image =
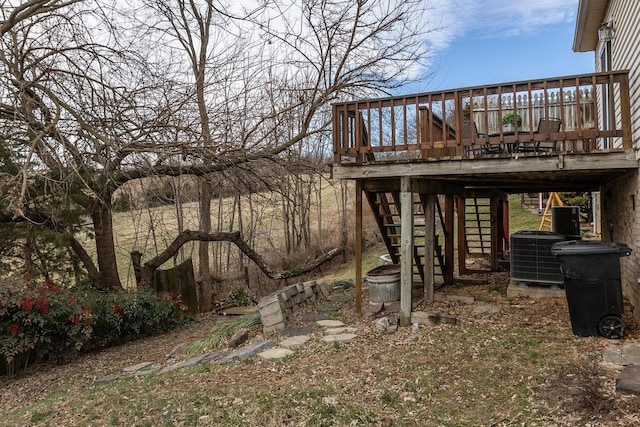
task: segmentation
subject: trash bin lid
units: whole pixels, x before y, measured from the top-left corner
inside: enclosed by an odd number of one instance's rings
[[[612,242],[594,241],[563,241],[554,244],[551,249],[552,254],[556,256],[577,255],[617,254],[621,256],[629,256],[631,253],[631,249],[625,244]]]

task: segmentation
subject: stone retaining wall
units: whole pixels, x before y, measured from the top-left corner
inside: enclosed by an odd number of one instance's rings
[[[329,292],[328,289],[323,289],[322,285],[318,284],[314,281],[308,281],[306,282],[290,285],[260,299],[258,306],[260,313],[263,326],[263,332],[266,334],[286,328],[287,318],[297,310],[301,306],[326,298]]]

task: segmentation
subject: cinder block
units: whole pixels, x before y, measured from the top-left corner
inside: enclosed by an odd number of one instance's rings
[[[321,283],[323,284],[319,284],[320,293],[319,291],[318,294],[319,299],[325,299],[331,294],[332,290],[332,285],[327,283]]]
[[[261,316],[261,319],[263,326],[270,326],[281,322],[285,322],[286,318],[282,312],[276,312],[265,316]]]
[[[296,285],[289,285],[282,290],[288,299],[289,298],[290,298],[297,294],[298,292]]]
[[[276,312],[281,312],[282,308],[279,301],[276,300],[271,302],[267,305],[265,305],[259,308],[259,309],[261,316],[265,316]]]
[[[266,305],[268,305],[274,302],[275,301],[279,301],[278,293],[277,292],[268,295],[261,298],[258,303],[258,307],[260,308]]]
[[[271,333],[280,331],[286,328],[286,322],[282,322],[280,323],[268,326],[264,326],[263,328],[263,332],[265,335]]]

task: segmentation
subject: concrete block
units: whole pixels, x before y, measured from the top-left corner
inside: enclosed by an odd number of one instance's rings
[[[261,316],[264,316],[269,315],[273,313],[282,311],[282,308],[279,301],[274,301],[262,307],[259,309]]]
[[[289,285],[282,290],[284,294],[285,294],[287,298],[290,298],[297,294],[298,292],[296,285]]]
[[[107,384],[108,383],[113,382],[121,378],[121,374],[114,374],[116,375],[111,375],[101,378],[98,379],[94,381],[93,385]]]
[[[346,334],[330,335],[324,336],[320,341],[325,343],[344,342],[349,341],[357,337],[357,335],[352,333],[344,333]]]
[[[286,339],[279,343],[279,346],[286,348],[292,348],[299,347],[305,344],[310,340],[310,336],[308,335],[300,335],[296,336],[293,336]]]
[[[222,360],[222,362],[226,362],[230,361],[248,359],[246,358],[252,357],[259,353],[275,346],[276,345],[275,341],[271,340],[263,340],[255,343],[244,348],[238,350],[226,356]]]
[[[283,313],[281,312],[277,312],[266,316],[262,316],[261,318],[263,326],[269,326],[286,321],[286,319]]]
[[[567,298],[564,289],[559,289],[559,288],[546,285],[524,285],[512,280],[507,289],[507,297],[510,298],[520,297],[539,298]]]
[[[160,370],[157,374],[163,374],[180,370],[192,367],[197,365],[201,363],[203,359],[208,355],[202,354],[197,356],[196,356],[184,361],[180,362],[176,364],[167,366]]]
[[[310,286],[305,286],[304,291],[304,295],[307,300],[312,298],[315,294],[312,287]]]
[[[292,350],[284,348],[272,348],[259,353],[257,356],[265,360],[277,360],[282,359],[286,357],[292,356],[294,353]]]
[[[616,391],[619,392],[628,393],[636,395],[640,395],[640,365],[626,365],[620,373],[618,378],[616,382]]]
[[[144,362],[134,365],[123,368],[123,372],[127,373],[131,373],[135,372],[140,371],[146,368],[152,367],[153,363],[154,362]]]
[[[320,283],[319,286],[320,292],[318,292],[318,297],[321,299],[326,299],[331,294],[332,290],[332,285],[327,283]]]
[[[326,328],[333,328],[344,327],[345,325],[342,321],[336,320],[318,320],[320,321],[316,321],[316,324],[321,327]]]
[[[286,328],[286,322],[283,322],[268,326],[263,326],[263,332],[265,335],[283,330]]]
[[[279,301],[278,293],[276,292],[263,297],[259,300],[258,304],[258,308],[260,309],[264,306],[269,305],[275,301]]]

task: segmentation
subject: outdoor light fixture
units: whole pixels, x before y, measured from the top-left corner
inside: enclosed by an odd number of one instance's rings
[[[598,40],[602,42],[609,41],[613,39],[614,32],[614,28],[613,27],[614,23],[613,20],[609,20],[608,22],[602,23],[598,30]]]

